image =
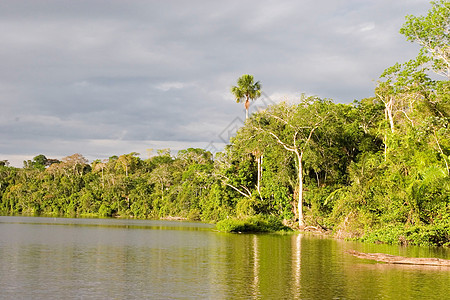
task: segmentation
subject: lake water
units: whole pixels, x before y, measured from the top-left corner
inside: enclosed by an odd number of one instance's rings
[[[437,257],[450,259],[450,250],[435,248],[403,247],[346,242],[307,234],[284,235],[264,234],[229,234],[216,232],[211,225],[196,223],[161,221],[104,219],[63,219],[24,217],[0,217],[0,299],[7,299],[450,299],[450,268],[389,265],[359,259],[347,254],[346,250],[353,249],[364,252],[376,252],[415,257]]]

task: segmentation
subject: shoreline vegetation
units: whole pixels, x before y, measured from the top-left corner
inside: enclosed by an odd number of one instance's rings
[[[250,115],[223,151],[214,155],[205,149],[189,148],[172,155],[170,149],[161,149],[147,159],[142,159],[134,152],[91,162],[78,153],[56,160],[41,154],[25,162],[23,168],[10,167],[8,161],[0,159],[0,214],[75,217],[114,217],[144,219],[188,220],[216,223],[219,230],[231,232],[279,232],[302,229],[328,233],[337,238],[376,243],[450,247],[450,60],[448,56],[448,29],[450,17],[450,2],[442,0],[433,3],[427,15],[422,17],[408,16],[400,31],[408,41],[418,43],[421,49],[416,58],[387,68],[380,77],[373,96],[347,104],[335,103],[329,99],[303,95],[294,103],[280,102]],[[260,96],[261,83],[246,73],[231,90],[237,101],[244,103],[247,112],[251,102]]]

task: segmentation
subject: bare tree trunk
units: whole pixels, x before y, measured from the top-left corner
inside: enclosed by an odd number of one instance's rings
[[[303,208],[303,173],[302,158],[304,151],[309,143],[312,137],[313,133],[325,119],[325,117],[312,126],[307,128],[311,129],[310,130],[308,136],[301,139],[297,137],[299,133],[298,130],[293,133],[292,140],[292,144],[288,144],[281,140],[279,136],[274,133],[270,131],[265,130],[260,127],[254,129],[260,130],[267,133],[273,137],[276,141],[288,151],[295,153],[298,161],[298,198],[298,208],[299,226],[302,227],[306,224],[304,223]],[[287,121],[273,116],[277,119],[288,125]],[[303,141],[303,144],[300,148],[297,144],[298,141]]]
[[[298,195],[298,208],[299,226],[302,227],[304,226],[303,206],[302,202],[303,198],[303,178],[302,171],[303,173],[302,162],[302,157],[303,153],[299,153],[298,151],[295,151],[298,161],[298,190],[299,188]]]
[[[262,171],[262,167],[263,155],[260,155],[257,159],[258,167],[257,165],[258,170],[257,181],[257,190],[259,194],[261,191],[261,185]]]
[[[245,104],[244,104],[246,111],[246,120],[248,119],[249,115],[249,110],[250,102],[248,98],[247,97]]]
[[[390,126],[392,134],[393,133],[395,132],[393,116],[392,110],[393,108],[393,99],[394,98],[390,97],[388,102],[385,103],[385,105],[386,115],[389,121]]]
[[[242,187],[246,189],[247,193],[247,194],[243,192],[236,187],[228,183],[224,182],[224,184],[232,188],[244,196],[248,198],[252,197],[251,196],[251,192],[246,188],[242,186]]]
[[[392,113],[393,107],[393,98],[391,95],[387,101],[383,96],[377,94],[377,95],[384,104],[385,108],[385,119],[390,122],[389,123],[390,129],[393,134],[395,132],[393,116],[393,111]],[[385,161],[387,160],[387,133],[385,133],[384,149],[384,153]]]
[[[102,184],[103,189],[104,187],[104,168],[102,165],[102,170],[101,168],[102,174],[101,178]]]

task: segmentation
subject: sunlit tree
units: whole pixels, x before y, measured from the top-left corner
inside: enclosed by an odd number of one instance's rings
[[[259,81],[254,82],[254,78],[252,75],[244,74],[237,81],[237,86],[232,86],[231,89],[232,94],[235,96],[237,103],[243,102],[246,110],[246,118],[247,120],[249,115],[248,110],[250,105],[250,101],[253,101],[261,96],[261,85]]]

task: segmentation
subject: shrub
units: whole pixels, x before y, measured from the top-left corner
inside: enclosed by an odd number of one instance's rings
[[[223,220],[217,223],[216,227],[219,231],[228,232],[265,232],[288,231],[292,230],[288,227],[284,226],[280,220],[274,217],[269,217],[265,218],[262,216],[254,216],[243,219],[232,218]]]
[[[450,246],[450,227],[442,224],[425,225],[406,227],[400,224],[396,226],[392,225],[369,232],[361,238],[362,241],[375,243],[398,244],[407,245],[430,246]]]

